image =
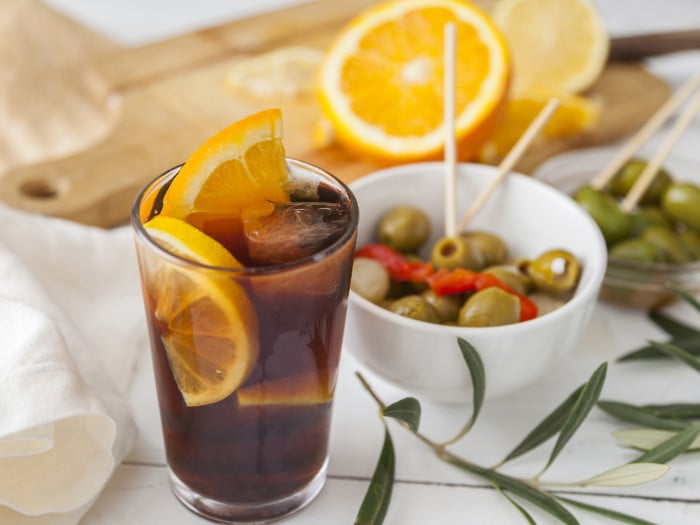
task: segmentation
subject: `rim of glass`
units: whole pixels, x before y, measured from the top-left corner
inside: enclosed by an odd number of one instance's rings
[[[328,246],[308,256],[287,263],[252,267],[234,268],[213,266],[197,262],[180,256],[169,251],[154,241],[140,221],[140,206],[144,198],[161,180],[174,177],[182,169],[183,164],[172,167],[150,180],[138,193],[131,210],[131,224],[138,237],[152,250],[156,252],[162,257],[181,266],[195,267],[201,269],[238,274],[265,274],[300,267],[321,261],[342,248],[350,240],[357,230],[359,222],[359,210],[357,200],[348,185],[327,171],[310,163],[286,156],[287,167],[301,169],[313,172],[323,180],[328,180],[338,187],[346,195],[350,210],[350,220],[348,226],[341,236]]]

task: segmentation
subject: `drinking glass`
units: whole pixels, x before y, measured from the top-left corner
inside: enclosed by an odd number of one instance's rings
[[[177,498],[192,511],[215,521],[234,523],[266,523],[301,509],[319,493],[325,481],[332,407],[341,348],[358,219],[357,202],[347,186],[322,169],[297,160],[287,159],[290,202],[278,203],[270,216],[245,219],[227,235],[216,234],[243,264],[242,268],[211,267],[188,259],[163,246],[143,224],[159,213],[162,198],[179,167],[169,170],[147,185],[136,199],[132,215],[167,462],[172,490]],[[241,384],[223,399],[202,401],[220,378],[237,373]]]

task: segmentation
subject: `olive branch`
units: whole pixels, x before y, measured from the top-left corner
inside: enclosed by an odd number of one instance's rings
[[[700,404],[684,403],[638,406],[620,402],[599,400],[607,372],[607,361],[600,364],[587,381],[578,387],[538,424],[496,466],[484,467],[450,452],[449,446],[463,438],[473,427],[481,410],[486,390],[485,371],[478,351],[464,339],[457,338],[458,346],[472,379],[472,413],[460,430],[450,441],[435,442],[420,431],[421,404],[415,397],[407,397],[388,405],[381,400],[360,372],[355,372],[363,386],[378,405],[384,428],[384,441],[375,470],[355,520],[355,525],[379,525],[383,523],[391,500],[396,460],[392,438],[385,418],[392,418],[429,448],[438,459],[490,483],[522,516],[527,523],[536,524],[525,505],[534,505],[566,525],[578,525],[579,521],[568,508],[575,507],[610,518],[615,521],[636,525],[655,525],[647,520],[605,508],[585,503],[560,495],[554,489],[564,487],[611,487],[632,486],[650,482],[662,477],[671,469],[665,464],[684,452],[700,448]],[[572,482],[549,482],[541,479],[595,406],[616,418],[642,426],[613,432],[613,436],[621,443],[642,453],[627,463],[584,480]],[[673,337],[669,344],[651,341],[648,346],[622,357],[620,361],[672,357],[700,371],[700,332],[658,313],[651,313],[651,318]],[[546,463],[538,473],[527,479],[504,474],[498,470],[508,462],[538,447],[556,435],[556,440]],[[684,291],[675,289],[676,293],[700,311],[700,303]]]

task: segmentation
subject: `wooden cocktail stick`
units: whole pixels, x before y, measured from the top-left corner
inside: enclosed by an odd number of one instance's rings
[[[653,181],[660,168],[677,141],[690,123],[700,108],[700,90],[698,90],[681,114],[669,132],[666,138],[652,158],[648,162],[645,168],[639,176],[630,190],[622,201],[620,205],[621,210],[626,213],[632,211],[646,190]]]
[[[590,182],[590,186],[599,190],[605,186],[622,166],[648,139],[668,118],[674,110],[678,108],[700,85],[700,74],[697,74],[686,81],[657,111],[645,124],[625,145],[595,177]]]
[[[478,196],[459,224],[458,231],[463,231],[485,203],[496,188],[505,178],[512,169],[516,162],[518,161],[537,134],[550,118],[559,105],[559,100],[555,98],[549,100],[549,101],[531,123],[515,145],[509,152],[498,167],[498,170],[496,175]]]
[[[451,237],[456,235],[457,227],[456,196],[456,173],[457,169],[456,146],[455,113],[456,109],[455,92],[456,44],[456,28],[454,23],[450,22],[445,25],[444,32],[444,100],[443,105],[444,117],[445,149],[444,154],[445,186],[444,227],[446,236]]]

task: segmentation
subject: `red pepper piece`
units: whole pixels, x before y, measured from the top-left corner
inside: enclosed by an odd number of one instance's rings
[[[385,245],[376,243],[366,245],[356,250],[355,257],[364,257],[374,259],[385,267],[394,281],[403,281],[424,282],[433,272],[433,266],[429,263],[407,261],[401,253]]]
[[[467,269],[461,268],[457,268],[450,271],[443,268],[438,271],[428,278],[428,282],[432,290],[439,295],[464,293],[475,289],[475,281],[478,275],[477,273]]]

